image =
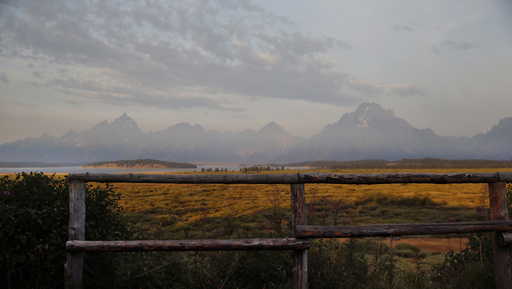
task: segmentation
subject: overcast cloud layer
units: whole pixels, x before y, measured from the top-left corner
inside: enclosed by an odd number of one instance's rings
[[[60,135],[70,128],[85,128],[105,119],[111,120],[125,112],[139,122],[144,130],[158,130],[182,121],[199,123],[209,129],[237,131],[248,128],[256,129],[273,120],[295,135],[309,136],[353,109],[361,102],[377,102],[420,128],[430,127],[444,135],[470,135],[487,130],[501,118],[512,115],[512,85],[508,79],[512,72],[512,35],[511,6],[505,1],[398,1],[279,1],[241,1],[231,0],[209,1],[39,1],[0,1],[0,144],[29,136],[36,137],[45,132]]]

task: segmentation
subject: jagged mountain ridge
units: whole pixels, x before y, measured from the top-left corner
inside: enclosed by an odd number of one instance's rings
[[[392,110],[385,110],[378,104],[363,103],[353,112],[344,114],[338,122],[328,125],[319,133],[298,146],[280,159],[284,161],[294,158],[298,161],[323,160],[329,160],[346,161],[366,159],[387,159],[394,160],[404,158],[422,158],[426,157],[447,158],[466,158],[467,154],[460,149],[464,144],[464,140],[460,138],[448,138],[436,135],[430,128],[421,130],[414,127],[406,121],[395,116]]]
[[[501,160],[512,159],[512,118],[503,119],[488,132],[479,134],[473,137],[445,137],[437,135],[430,129],[417,129],[403,119],[396,117],[392,110],[382,108],[379,104],[369,103],[362,103],[354,112],[346,113],[335,123],[325,126],[323,130],[309,139],[293,137],[275,122],[271,122],[258,131],[246,130],[238,133],[211,131],[206,131],[198,124],[180,123],[170,126],[166,130],[144,133],[132,118],[124,114],[110,123],[103,121],[92,127],[78,132],[71,129],[60,138],[44,134],[38,138],[29,138],[0,145],[0,161],[18,162],[27,161],[58,162],[86,162],[149,158],[166,161],[185,162],[291,162],[323,160],[340,160],[382,159],[395,160],[405,158],[490,159]]]
[[[122,159],[137,159],[148,158],[166,161],[195,162],[220,162],[269,160],[274,158],[285,150],[295,146],[303,139],[291,136],[273,121],[258,131],[248,130],[238,133],[223,133],[216,131],[205,131],[199,124],[179,123],[161,131],[144,133],[133,119],[124,114],[110,123],[103,121],[88,129],[77,132],[71,129],[59,138],[45,134],[36,139],[30,138],[0,145],[0,159],[16,162],[39,160],[43,162],[59,162],[64,159],[77,162],[112,161]]]

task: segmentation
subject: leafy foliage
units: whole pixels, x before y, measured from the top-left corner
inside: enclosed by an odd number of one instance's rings
[[[68,206],[66,186],[66,182],[58,179],[40,174],[17,174],[14,180],[6,176],[0,179],[0,191],[4,192],[0,196],[0,236],[1,257],[0,271],[8,273],[2,274],[0,284],[9,288],[45,288],[57,285],[57,276],[62,276],[65,259],[65,254],[63,247],[67,239]],[[63,264],[59,268],[56,264]]]
[[[447,253],[443,262],[432,269],[433,273],[433,283],[444,288],[495,288],[494,269],[492,257],[491,241],[490,234],[475,234],[470,239],[468,248],[459,253],[451,252]]]
[[[66,178],[60,178],[39,173],[20,173],[13,177],[5,176],[0,179],[0,232],[0,248],[0,271],[7,273],[0,276],[0,288],[59,288],[63,286],[63,269],[66,258],[64,247],[67,237],[69,214],[69,190]],[[117,203],[119,196],[112,192],[111,188],[108,184],[105,188],[86,186],[86,206],[87,210],[86,237],[90,239],[98,239],[109,240],[122,239],[131,234],[121,218],[121,208]],[[92,280],[110,280],[106,258],[90,258],[86,256],[90,271],[86,269],[86,276],[92,274],[95,278],[86,278]]]
[[[433,282],[438,285],[450,288],[495,288],[495,282],[491,233],[477,233],[470,236],[467,248],[459,253],[450,252],[446,254],[443,263],[433,268]],[[480,220],[484,220],[488,219],[488,211],[485,203],[489,198],[482,198],[482,205],[477,207],[477,215]],[[509,216],[512,208],[512,185],[508,183],[506,187]],[[489,193],[484,192],[483,196]]]

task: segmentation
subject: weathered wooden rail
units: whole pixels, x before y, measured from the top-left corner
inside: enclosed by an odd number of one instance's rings
[[[241,250],[293,250],[293,280],[294,288],[307,288],[307,254],[309,246],[308,238],[326,238],[442,234],[477,232],[493,232],[493,248],[496,283],[497,288],[512,288],[512,260],[510,252],[512,241],[512,234],[505,232],[512,231],[512,223],[509,219],[507,207],[506,183],[512,183],[512,172],[490,173],[419,174],[413,173],[367,174],[336,174],[314,173],[284,174],[243,174],[221,175],[161,175],[139,174],[70,174],[68,178],[70,191],[70,218],[68,230],[69,240],[66,244],[67,260],[65,267],[67,289],[83,288],[83,253],[90,251],[123,252],[130,251],[218,251]],[[210,184],[290,184],[291,198],[293,238],[269,239],[184,240],[103,241],[99,240],[85,241],[85,182],[129,183]],[[310,183],[364,184],[422,183],[441,184],[468,183],[487,183],[489,188],[490,209],[491,221],[450,223],[368,225],[358,226],[307,226],[306,221],[306,202],[304,185]]]
[[[290,250],[305,249],[310,248],[306,242],[293,238],[270,239],[242,239],[212,240],[167,240],[163,241],[157,240],[117,241],[73,241],[68,243],[66,248],[69,252],[80,251],[86,252],[95,251],[111,252],[156,251],[239,251],[262,250]]]

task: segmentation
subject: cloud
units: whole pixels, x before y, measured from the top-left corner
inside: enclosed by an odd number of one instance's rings
[[[38,107],[37,105],[29,101],[17,100],[13,101],[7,101],[3,103],[2,108],[5,104],[5,107],[19,107],[23,109],[24,108],[34,108]]]
[[[458,42],[450,41],[446,41],[442,44],[446,47],[457,50],[465,50],[474,49],[479,47],[479,45],[469,42]]]
[[[52,87],[62,93],[81,97],[85,101],[92,101],[119,106],[138,105],[165,108],[179,109],[186,108],[201,107],[212,108],[221,110],[238,111],[238,109],[224,106],[222,102],[215,101],[210,98],[199,95],[208,93],[189,88],[186,90],[182,89],[176,92],[172,92],[155,89],[151,89],[146,87],[139,88],[135,85],[131,85],[126,83],[111,81],[106,81],[102,83],[97,81],[81,80],[74,77],[69,77],[66,79],[56,78],[46,83],[44,87]],[[80,101],[76,101],[75,103],[81,103]]]
[[[402,97],[411,96],[425,96],[427,95],[424,90],[417,86],[417,85],[410,83],[406,83],[402,84],[391,84],[387,86],[387,90],[388,90],[390,94],[397,96],[404,96]]]
[[[434,54],[438,55],[442,54],[441,48],[440,50],[437,46],[433,45],[430,47],[430,51]]]
[[[38,64],[39,69],[46,67],[46,71],[33,73],[33,77],[45,82],[30,82],[90,100],[118,105],[133,104],[178,109],[196,107],[207,107],[219,109],[239,109],[221,99],[219,95],[302,100],[340,105],[355,103],[372,85],[353,84],[350,75],[339,70],[339,64],[327,58],[328,52],[351,49],[350,44],[333,38],[308,36],[294,29],[290,22],[265,10],[251,1],[169,1],[165,2],[147,1],[73,1],[51,0],[43,2],[23,0],[3,2],[0,7],[0,57],[28,59]],[[414,89],[384,89],[374,84],[374,92],[397,94],[415,93]],[[397,25],[396,29],[407,29]]]
[[[401,24],[394,24],[391,29],[392,32],[407,32],[411,33],[416,31],[416,28],[414,24],[409,24],[405,25]]]
[[[9,80],[7,74],[3,72],[1,72],[0,75],[0,82],[7,83],[5,84],[9,83]]]
[[[467,51],[480,48],[480,45],[473,43],[465,41],[445,41],[438,45],[433,45],[430,47],[430,51],[436,55],[440,55],[444,52],[449,51]]]
[[[45,85],[40,82],[32,80],[29,80],[25,82],[26,85],[27,83],[27,85],[35,87],[40,88],[44,87]]]
[[[38,78],[40,79],[44,78],[43,73],[38,71],[33,72],[32,74],[34,78]]]
[[[386,95],[398,96],[402,97],[417,96],[425,96],[426,94],[421,88],[416,85],[411,83],[399,84],[392,84],[384,83],[380,81],[369,81],[363,80],[356,78],[352,78],[348,81],[349,85],[347,86],[362,94],[371,97]]]

